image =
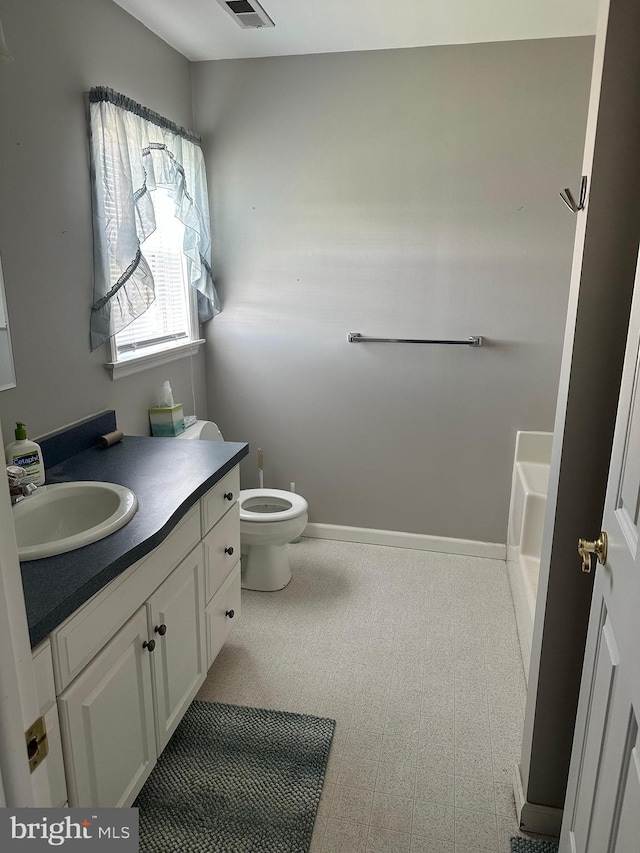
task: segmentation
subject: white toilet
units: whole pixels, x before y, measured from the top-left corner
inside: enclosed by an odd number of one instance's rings
[[[242,587],[250,590],[273,591],[281,589],[289,583],[291,575],[286,546],[291,541],[302,534],[308,522],[308,505],[306,500],[298,494],[283,490],[262,488],[241,490],[239,496],[242,561]],[[215,422],[199,420],[177,437],[183,439],[197,439],[213,441],[224,440]]]

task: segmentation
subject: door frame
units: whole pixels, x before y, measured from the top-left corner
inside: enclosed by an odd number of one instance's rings
[[[596,539],[599,533],[604,504],[640,235],[640,44],[640,11],[636,0],[601,0],[582,173],[589,178],[587,208],[578,214],[564,347],[563,351],[534,628],[522,754],[515,786],[521,828],[559,836],[567,783],[593,585],[593,575],[582,574],[576,548],[578,538]]]
[[[7,479],[4,470],[0,478],[0,706],[2,710],[0,714],[0,803],[9,807],[24,807],[50,804],[50,793],[45,759],[31,775],[29,767],[24,733],[40,715],[18,554]],[[4,446],[0,427],[0,447]]]

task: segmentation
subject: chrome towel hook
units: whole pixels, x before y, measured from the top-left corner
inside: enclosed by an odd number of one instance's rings
[[[569,188],[565,188],[563,193],[562,190],[559,194],[565,204],[571,212],[576,213],[584,209],[586,199],[587,187],[587,175],[582,175],[579,198],[579,202],[576,202]]]

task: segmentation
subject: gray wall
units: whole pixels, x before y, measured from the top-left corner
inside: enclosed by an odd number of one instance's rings
[[[229,438],[247,440],[266,451],[266,485],[287,488],[291,479],[309,500],[311,521],[505,542],[515,429],[552,429],[567,301],[575,222],[558,197],[559,188],[579,185],[593,47],[592,38],[567,39],[198,63],[193,66],[195,120],[204,139],[212,197],[215,255],[224,310],[208,330],[207,369],[209,412]],[[348,331],[380,336],[463,338],[476,333],[487,337],[484,349],[347,344]],[[254,455],[243,469],[243,486],[256,485]]]
[[[91,85],[105,84],[123,92],[181,124],[192,126],[189,62],[109,0],[0,0],[0,16],[15,63],[0,67],[0,188],[0,246],[12,333],[18,388],[0,393],[0,414],[5,440],[12,440],[14,419],[25,419],[32,437],[106,407],[116,408],[120,425],[128,432],[148,434],[147,407],[157,402],[162,379],[171,379],[176,399],[192,410],[189,358],[113,382],[102,364],[109,359],[106,346],[90,354],[88,328],[92,281],[92,241],[84,93]],[[203,353],[194,359],[196,392],[202,415],[206,412]]]

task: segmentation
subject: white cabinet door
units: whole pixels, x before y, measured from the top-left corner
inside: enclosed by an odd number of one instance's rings
[[[59,808],[64,806],[67,801],[67,791],[58,710],[54,704],[45,715],[45,722],[49,747],[49,753],[45,762],[47,769],[51,799],[47,806]]]
[[[148,639],[147,610],[143,607],[131,618],[58,699],[62,728],[70,807],[94,806],[119,807],[130,805],[149,774],[156,760],[152,683],[149,651],[142,646]]]
[[[33,652],[33,663],[40,713],[44,717],[49,747],[49,752],[43,768],[48,780],[48,791],[37,791],[35,805],[39,807],[62,807],[67,801],[67,794],[59,720],[56,698],[52,659],[51,644],[47,638]]]
[[[156,643],[152,656],[156,694],[158,752],[162,751],[186,709],[206,677],[206,654],[204,620],[204,573],[201,544],[191,553],[147,601],[150,622],[149,633]]]

